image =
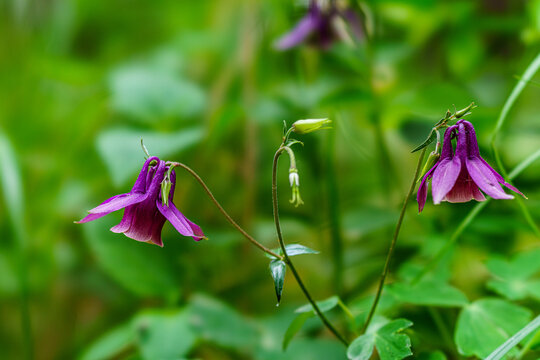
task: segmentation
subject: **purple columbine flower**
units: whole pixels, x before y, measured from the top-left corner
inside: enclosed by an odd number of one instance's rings
[[[428,180],[432,179],[432,194],[434,204],[439,204],[442,200],[454,203],[465,202],[472,200],[482,201],[486,199],[481,191],[495,199],[514,199],[512,195],[507,194],[502,190],[501,184],[525,197],[517,188],[504,181],[503,177],[494,170],[480,155],[474,128],[470,121],[460,120],[454,125],[449,127],[445,132],[441,156],[437,163],[426,173],[421,182],[417,197],[419,212],[423,210],[427,197]],[[453,137],[457,137],[455,154],[451,143]]]
[[[317,0],[311,0],[307,14],[302,18],[292,30],[278,39],[275,46],[278,50],[286,50],[297,46],[307,40],[309,40],[321,49],[328,49],[336,39],[342,39],[351,41],[350,37],[343,25],[348,25],[353,35],[358,39],[363,38],[363,31],[360,18],[353,10],[349,9],[339,10],[333,1],[327,6],[321,6]]]
[[[162,247],[161,231],[166,220],[170,221],[177,231],[184,236],[191,236],[194,240],[199,241],[205,237],[200,227],[189,220],[178,210],[172,202],[173,198],[176,178],[174,170],[170,174],[171,189],[168,195],[169,199],[166,206],[162,203],[161,184],[164,180],[169,167],[165,162],[156,157],[150,157],[146,161],[132,189],[129,193],[113,196],[95,208],[90,210],[88,215],[76,223],[84,223],[95,220],[117,210],[124,209],[124,214],[120,223],[110,229],[117,233],[123,233],[128,237],[138,241],[152,243]]]

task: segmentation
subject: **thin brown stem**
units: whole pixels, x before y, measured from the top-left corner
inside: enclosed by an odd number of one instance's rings
[[[272,175],[272,189],[273,211],[275,225],[279,243],[283,254],[283,261],[287,264],[294,276],[298,284],[317,315],[323,323],[345,346],[349,345],[348,341],[340,334],[328,320],[322,312],[310,294],[300,277],[290,258],[287,254],[282,234],[279,217],[279,210],[277,196],[277,168],[278,160],[283,151],[289,151],[287,146],[281,146],[275,154],[273,162]]]
[[[424,147],[421,152],[412,182],[403,204],[396,226],[387,256],[385,262],[378,286],[375,298],[361,333],[365,333],[373,317],[380,299],[386,278],[389,270],[389,267],[395,248],[406,209],[409,200],[415,188],[417,179],[419,174],[427,147]]]
[[[225,210],[216,199],[211,191],[205,183],[196,172],[184,164],[176,162],[171,162],[170,165],[176,167],[180,167],[184,169],[192,175],[203,188],[206,193],[214,204],[232,226],[236,228],[241,234],[253,244],[266,253],[278,259],[283,260],[284,257],[274,252],[263,245],[256,240],[250,235],[232,219],[232,218]]]

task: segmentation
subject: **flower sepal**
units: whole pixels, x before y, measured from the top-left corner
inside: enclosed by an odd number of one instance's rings
[[[332,121],[327,118],[320,119],[310,119],[298,120],[292,124],[292,130],[296,133],[301,134],[305,134],[313,132],[318,130],[331,129],[331,125]]]

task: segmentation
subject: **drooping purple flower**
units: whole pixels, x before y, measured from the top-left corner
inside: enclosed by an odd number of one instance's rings
[[[433,203],[438,205],[442,200],[454,203],[465,202],[472,200],[482,201],[486,199],[481,191],[495,199],[513,199],[513,196],[505,193],[500,184],[501,184],[525,197],[518,189],[506,182],[503,177],[494,170],[480,155],[474,128],[470,122],[460,119],[456,124],[447,128],[444,137],[443,146],[440,159],[424,176],[417,194],[419,213],[423,210],[427,197],[428,182],[431,178]],[[452,142],[453,137],[457,137],[455,153]]]
[[[327,6],[321,6],[317,0],[311,0],[307,14],[299,21],[293,29],[278,39],[275,46],[278,50],[286,50],[297,46],[305,41],[309,41],[322,49],[327,49],[332,45],[335,40],[341,39],[351,41],[350,36],[345,27],[348,27],[355,38],[360,39],[363,37],[363,30],[360,18],[353,10],[347,8],[342,10],[333,2]]]
[[[176,178],[174,170],[170,173],[171,188],[169,194],[169,201],[164,206],[161,195],[161,185],[169,168],[165,162],[156,157],[151,157],[146,160],[132,189],[129,193],[113,196],[95,208],[90,210],[88,215],[76,223],[84,223],[95,220],[117,210],[124,209],[124,214],[120,223],[110,229],[117,233],[123,233],[128,237],[138,241],[152,243],[162,247],[161,231],[166,220],[170,222],[181,235],[193,237],[194,240],[199,241],[205,237],[200,227],[189,220],[173,205],[173,198]]]

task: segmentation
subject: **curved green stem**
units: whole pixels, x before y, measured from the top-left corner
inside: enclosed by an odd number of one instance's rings
[[[380,299],[391,260],[395,249],[401,226],[405,213],[408,202],[415,188],[417,178],[419,174],[427,147],[424,147],[421,152],[418,161],[412,182],[403,204],[396,226],[394,233],[385,262],[378,286],[375,298],[370,310],[367,318],[361,333],[365,333],[373,317]]]
[[[508,177],[503,164],[498,150],[496,146],[496,139],[509,113],[515,102],[527,84],[538,70],[540,69],[540,54],[538,54],[536,58],[532,61],[516,85],[505,103],[497,121],[491,140],[491,146],[494,157],[498,167],[504,177]],[[537,236],[540,237],[540,230],[534,221],[529,211],[521,198],[515,198],[526,221]]]
[[[178,162],[171,162],[170,165],[176,167],[180,167],[184,169],[193,176],[202,187],[211,200],[218,209],[232,226],[236,228],[243,236],[260,249],[266,253],[278,259],[283,260],[283,256],[280,255],[274,252],[263,245],[256,240],[250,235],[240,226],[239,226],[225,210],[217,200],[211,191],[197,173],[186,165]]]
[[[277,196],[277,167],[279,158],[284,151],[289,151],[287,146],[281,146],[274,155],[272,171],[272,197],[274,221],[279,244],[283,254],[283,261],[287,264],[301,289],[317,315],[323,323],[345,346],[349,345],[348,341],[337,331],[322,312],[310,294],[300,277],[300,276],[287,253],[283,239],[279,217],[279,210]]]

